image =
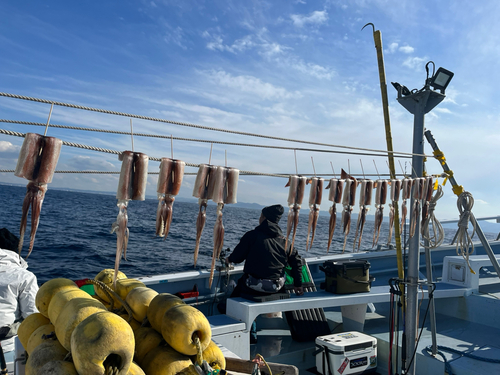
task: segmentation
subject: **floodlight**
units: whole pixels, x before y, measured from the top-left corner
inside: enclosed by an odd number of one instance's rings
[[[431,86],[436,90],[440,89],[441,93],[443,93],[454,75],[454,73],[441,67],[437,70],[437,71],[435,75],[431,78],[430,82],[430,86]]]

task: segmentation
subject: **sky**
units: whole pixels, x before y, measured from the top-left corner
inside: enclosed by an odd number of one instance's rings
[[[43,1],[0,1],[0,92],[26,96],[216,128],[329,144],[380,150],[387,150],[376,52],[371,27],[361,30],[369,21],[381,30],[394,151],[411,153],[413,142],[413,116],[397,102],[397,92],[389,82],[398,82],[412,89],[422,89],[426,77],[425,64],[430,61],[455,73],[446,91],[446,99],[425,116],[425,127],[432,132],[458,183],[473,195],[475,217],[490,216],[500,213],[496,187],[500,179],[495,172],[499,161],[500,115],[495,86],[499,81],[500,29],[496,21],[500,12],[500,2],[492,0],[477,2],[449,0],[439,1],[340,0],[336,1],[264,1],[258,0],[236,1],[122,1]],[[193,164],[208,163],[230,166],[246,171],[326,176],[344,169],[359,177],[388,174],[387,157],[306,151],[287,150],[214,144],[211,152],[210,143],[173,140],[174,157]],[[133,132],[216,141],[340,151],[345,149],[231,134],[139,119],[133,119]],[[286,178],[240,175],[237,201],[262,204],[287,203]],[[49,123],[130,132],[130,118],[55,106]],[[56,170],[120,171],[120,163],[116,155],[64,146]],[[131,136],[50,128],[46,134],[67,141],[120,151],[132,149]],[[75,188],[105,192],[116,192],[119,175],[75,174],[56,174],[49,188]],[[46,123],[51,105],[0,96],[1,119]],[[0,170],[14,170],[23,138],[0,134]],[[135,136],[133,149],[153,157],[171,157],[171,140]],[[439,219],[458,218],[456,199],[448,181],[435,212]],[[0,129],[44,134],[42,127],[0,122]],[[191,197],[195,176],[185,175],[179,197]],[[0,183],[24,184],[28,181],[0,171]],[[396,173],[411,173],[410,159],[397,158]],[[442,173],[440,163],[429,157],[425,165],[429,174]],[[157,174],[148,176],[147,194],[155,197]],[[158,172],[159,163],[150,160],[149,172]],[[324,193],[321,209],[326,211],[331,205]],[[433,151],[427,143],[423,152],[430,155]],[[198,171],[186,166],[186,173]]]

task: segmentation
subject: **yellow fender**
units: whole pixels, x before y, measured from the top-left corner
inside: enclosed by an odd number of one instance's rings
[[[143,368],[145,373],[149,375],[175,375],[182,371],[187,371],[193,364],[189,357],[177,352],[172,348],[168,346],[160,346],[148,352],[143,361],[144,363]]]
[[[72,288],[74,289],[78,287],[75,282],[69,279],[63,278],[56,278],[48,281],[43,284],[39,289],[36,295],[35,300],[35,304],[39,312],[46,317],[49,318],[48,311],[49,305],[52,298],[58,291],[65,289]]]
[[[84,298],[93,299],[89,294],[82,290],[77,288],[77,289],[70,288],[61,290],[54,294],[50,302],[48,310],[49,319],[53,324],[56,322],[59,315],[62,310],[67,302],[74,298]]]
[[[138,365],[134,362],[133,361],[130,367],[129,371],[127,375],[145,375],[145,373],[139,365]]]
[[[226,361],[224,356],[221,350],[215,342],[211,341],[210,342],[206,349],[202,353],[203,360],[206,361],[213,369],[216,365],[221,369],[226,369]],[[196,361],[196,355],[191,358],[194,364]]]
[[[51,323],[41,326],[34,331],[29,338],[27,344],[25,348],[29,356],[33,352],[35,348],[45,341],[56,340],[55,337],[47,339],[44,337],[56,332],[55,331],[55,327]]]
[[[197,354],[197,349],[195,343],[195,337],[198,336],[201,344],[201,349],[205,351],[211,340],[211,329],[208,321],[204,314],[194,307],[189,305],[184,304],[172,307],[163,315],[162,330],[162,336],[170,346],[182,354],[190,356]]]
[[[38,346],[34,350],[28,357],[25,367],[25,375],[39,375],[39,369],[49,362],[63,360],[68,353],[57,340],[47,340]]]
[[[23,320],[18,329],[18,337],[23,347],[26,349],[29,338],[34,331],[38,328],[42,326],[50,323],[50,320],[41,313],[33,313]]]
[[[147,314],[147,310],[149,306],[152,299],[158,295],[158,292],[150,288],[146,287],[136,287],[130,291],[127,295],[125,300],[132,310],[134,319],[142,323]]]
[[[113,290],[114,290],[113,283],[114,269],[104,269],[97,274],[94,280],[99,281],[103,283]],[[98,297],[107,303],[111,302],[104,292],[98,286],[94,285],[94,290]],[[128,277],[122,272],[118,270],[117,279],[124,279]],[[115,303],[115,308],[117,307]]]
[[[107,311],[104,305],[100,302],[92,298],[74,298],[66,303],[64,307],[61,311],[54,326],[57,338],[64,348],[69,351],[71,350],[71,334],[78,324],[91,315],[100,311]]]
[[[164,314],[173,306],[185,304],[183,300],[176,296],[172,294],[167,293],[159,294],[153,298],[150,303],[147,312],[147,316],[148,320],[151,325],[157,332],[162,333],[162,322]]]
[[[74,362],[70,362],[61,360],[51,361],[46,363],[45,365],[38,369],[37,375],[79,375],[73,363]]]
[[[117,367],[119,371],[117,375],[127,375],[134,355],[135,341],[132,329],[126,321],[117,315],[111,312],[103,311],[91,315],[81,322],[74,330],[71,337],[71,351],[75,367],[80,374],[104,375],[108,366]]]
[[[129,321],[129,317],[128,313],[125,313],[121,314],[117,314],[121,317],[126,321],[128,322],[134,332],[139,328],[141,327],[141,323],[137,321],[133,318]]]
[[[134,332],[135,342],[135,359],[139,365],[143,365],[143,360],[146,355],[153,349],[159,346],[163,339],[162,335],[155,330],[151,327],[141,327]]]
[[[139,287],[146,287],[145,284],[138,280],[134,279],[130,279],[126,278],[127,279],[120,279],[116,281],[115,290],[116,293],[124,300],[125,300],[129,292],[133,289]]]

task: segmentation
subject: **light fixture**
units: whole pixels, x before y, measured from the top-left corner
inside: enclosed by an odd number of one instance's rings
[[[440,90],[444,95],[444,92],[451,80],[454,75],[454,73],[448,70],[441,67],[437,70],[437,71],[435,75],[431,78],[430,82],[430,86],[431,86],[436,90]]]

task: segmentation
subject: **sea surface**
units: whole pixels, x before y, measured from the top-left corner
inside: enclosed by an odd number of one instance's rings
[[[52,278],[63,277],[75,280],[93,277],[104,268],[114,268],[116,249],[116,235],[109,232],[118,213],[117,200],[113,195],[97,194],[58,190],[48,188],[43,204],[33,251],[27,260],[31,271],[35,273],[40,284]],[[172,222],[169,235],[165,240],[155,236],[155,227],[157,199],[147,199],[143,201],[130,201],[128,207],[128,226],[130,233],[126,260],[121,261],[120,270],[130,277],[162,274],[192,270],[196,232],[196,220],[199,208],[197,203],[174,202]],[[260,210],[234,207],[226,205],[223,210],[223,221],[225,229],[224,249],[233,249],[244,233],[258,225]],[[0,185],[0,228],[5,227],[18,236],[24,196],[27,189],[18,186]],[[329,216],[319,216],[313,247],[305,252],[309,209],[305,206],[301,212],[295,243],[296,247],[303,258],[322,256],[327,253],[328,228]],[[207,218],[201,241],[197,269],[205,269],[210,267],[213,245],[213,233],[216,206],[208,205]],[[338,220],[329,254],[341,253],[344,240],[340,227],[341,206],[337,205]],[[373,221],[367,221],[361,243],[361,250],[372,250]],[[386,245],[388,236],[388,207],[386,207],[378,245]],[[352,252],[355,228],[355,218],[347,239],[346,252]],[[29,242],[30,222],[29,217],[21,256],[26,257]],[[450,243],[455,233],[454,229],[445,229],[446,243]],[[282,230],[286,230],[286,215],[289,208],[285,208],[285,214],[280,222]],[[353,213],[359,212],[359,207],[355,207]],[[490,234],[488,238],[495,238],[496,234]],[[324,204],[331,207],[331,201]]]

